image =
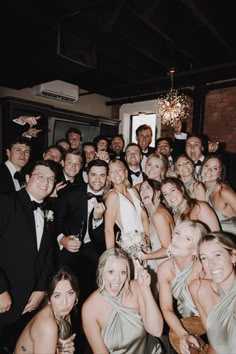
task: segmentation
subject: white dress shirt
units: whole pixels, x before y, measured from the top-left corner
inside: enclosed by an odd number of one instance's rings
[[[5,163],[5,164],[9,170],[15,187],[16,192],[17,190],[18,192],[21,188],[21,187],[18,180],[14,178],[14,175],[16,171],[17,173],[15,166],[10,162],[12,161],[7,160]]]
[[[34,215],[36,229],[37,245],[37,250],[39,250],[42,238],[44,227],[44,211],[39,208],[38,208],[32,212],[34,212]],[[44,201],[42,200],[37,200],[29,193],[28,193],[30,197],[31,201],[34,201],[38,203],[42,203]]]

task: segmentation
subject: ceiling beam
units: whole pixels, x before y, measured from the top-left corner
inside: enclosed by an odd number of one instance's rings
[[[191,0],[180,0],[185,6],[189,8],[195,17],[214,37],[228,52],[229,53],[235,57],[236,53],[235,52],[232,48],[225,40],[217,30],[215,26],[210,22],[210,18],[205,16],[199,8],[197,8],[195,3]]]

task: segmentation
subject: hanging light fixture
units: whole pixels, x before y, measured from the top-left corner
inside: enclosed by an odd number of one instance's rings
[[[170,69],[169,73],[171,80],[171,88],[169,92],[164,96],[158,97],[156,105],[156,111],[157,115],[161,117],[161,123],[164,125],[169,125],[173,126],[179,121],[185,120],[190,117],[191,111],[191,105],[190,98],[183,94],[178,94],[178,91],[173,89],[173,77],[176,69]]]

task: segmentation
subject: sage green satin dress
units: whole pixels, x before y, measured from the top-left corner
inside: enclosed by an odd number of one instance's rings
[[[144,327],[142,319],[137,309],[125,307],[121,305],[122,293],[118,295],[115,299],[103,290],[102,294],[106,300],[111,304],[112,308],[111,314],[103,328],[101,333],[105,344],[110,352],[108,353],[121,354],[161,354],[161,347],[158,339],[148,334],[147,333]]]

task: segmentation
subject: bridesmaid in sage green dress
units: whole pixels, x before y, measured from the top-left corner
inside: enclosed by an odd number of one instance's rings
[[[236,193],[228,184],[224,183],[224,167],[220,156],[214,155],[209,155],[203,162],[201,173],[202,181],[203,179],[206,189],[206,199],[209,204],[215,212],[218,218],[222,231],[230,233],[236,235]]]
[[[206,233],[206,230],[201,223],[188,220],[186,220],[179,223],[175,228],[172,235],[172,241],[169,248],[170,258],[159,265],[157,274],[158,280],[160,306],[165,320],[170,328],[176,335],[179,339],[180,345],[180,349],[182,349],[182,345],[186,346],[187,336],[188,332],[183,326],[179,318],[180,317],[198,316],[198,312],[190,294],[188,287],[191,281],[199,277],[201,265],[197,257],[197,244],[202,235]],[[174,304],[176,300],[177,312],[174,309]]]
[[[190,284],[190,291],[200,315],[203,324],[206,329],[209,342],[217,354],[227,353],[228,354],[235,354],[236,346],[236,259],[236,243],[235,236],[231,234],[225,234],[221,232],[215,232],[204,235],[199,242],[199,255],[204,269],[209,278],[200,281],[196,280]],[[187,349],[183,354],[188,353]],[[208,351],[208,353],[213,353],[213,351]]]
[[[159,354],[161,353],[161,347],[157,337],[161,336],[163,328],[163,318],[150,289],[151,278],[147,270],[140,266],[137,270],[137,280],[130,280],[130,265],[128,256],[124,251],[118,248],[110,248],[102,254],[99,261],[97,282],[99,287],[86,301],[83,306],[82,311],[83,328],[93,353],[96,354]]]

